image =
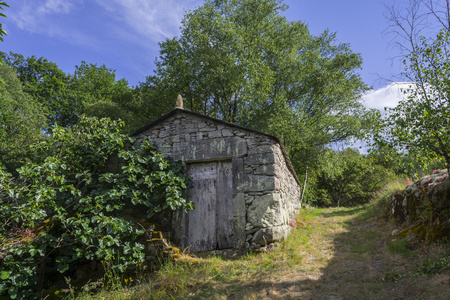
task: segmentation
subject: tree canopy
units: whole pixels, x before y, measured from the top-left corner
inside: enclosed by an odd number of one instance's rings
[[[348,44],[337,43],[335,34],[326,31],[319,36],[312,36],[303,22],[288,22],[280,13],[288,8],[282,1],[274,0],[226,0],[211,0],[183,17],[181,36],[169,39],[159,44],[161,48],[155,75],[147,78],[147,88],[152,91],[150,97],[158,98],[163,107],[170,107],[177,94],[182,94],[188,109],[282,137],[293,160],[316,153],[318,148],[333,142],[346,140],[359,134],[366,125],[366,111],[359,101],[361,94],[367,88],[355,70],[361,67],[361,57],[351,51]]]
[[[408,89],[404,89],[404,97],[395,108],[389,109],[384,119],[381,130],[375,134],[379,146],[393,147],[415,159],[424,169],[430,161],[445,160],[447,166],[450,170],[450,141],[448,137],[450,130],[450,121],[448,92],[450,87],[448,81],[450,74],[450,66],[448,61],[449,51],[450,16],[449,12],[450,0],[410,0],[399,7],[388,7],[388,18],[391,30],[395,35],[395,43],[399,47],[404,66],[403,79],[411,82]]]
[[[157,68],[155,74],[147,77],[146,81],[132,89],[124,79],[116,80],[114,69],[83,62],[77,66],[73,74],[66,74],[53,63],[43,58],[30,57],[25,58],[19,54],[2,54],[6,63],[15,68],[26,92],[46,109],[48,129],[53,125],[72,126],[83,115],[121,119],[126,122],[128,131],[135,129],[173,109],[173,102],[178,94],[182,95],[187,109],[275,135],[282,139],[297,170],[302,173],[303,168],[314,163],[322,148],[331,143],[343,141],[359,136],[369,125],[368,112],[361,103],[360,96],[367,88],[356,71],[363,64],[360,55],[352,52],[349,45],[337,42],[335,34],[327,31],[318,36],[311,35],[305,23],[299,21],[289,22],[281,13],[288,8],[281,0],[208,0],[200,7],[186,14],[182,22],[181,36],[160,42],[160,57],[156,60]]]
[[[450,91],[450,84],[448,79],[450,75],[450,63],[448,59],[450,52],[450,33],[446,30],[442,30],[433,42],[427,42],[424,37],[420,44],[414,47],[414,51],[406,56],[405,67],[414,76],[414,82],[410,84],[410,89],[405,91],[406,98],[401,100],[396,108],[390,109],[386,119],[384,130],[378,138],[380,142],[384,142],[414,155],[424,162],[439,157],[444,158],[450,170],[450,100],[448,96]]]
[[[132,114],[139,111],[139,107],[134,100],[133,90],[128,86],[128,82],[124,79],[116,79],[115,70],[102,65],[93,64],[82,61],[80,65],[75,67],[73,74],[67,74],[54,63],[43,57],[32,56],[25,58],[22,54],[0,52],[0,56],[4,62],[15,70],[19,79],[22,83],[24,92],[42,105],[47,116],[47,123],[44,129],[48,130],[56,124],[66,127],[76,124],[82,115],[101,117],[109,117],[116,120],[120,119],[126,121],[127,126],[121,130],[130,131],[144,124],[148,119],[144,121]]]
[[[20,54],[12,53],[8,54],[1,52],[0,54],[4,62],[15,70],[19,79],[22,83],[24,91],[45,108],[45,112],[47,116],[47,129],[56,124],[67,126],[75,124],[77,122],[81,104],[73,96],[69,87],[69,76],[62,71],[54,62],[49,61],[43,57],[37,58],[35,55],[27,58]]]
[[[11,172],[24,161],[29,145],[38,141],[41,137],[41,129],[45,123],[45,117],[44,110],[40,103],[35,100],[23,91],[23,87],[14,70],[6,64],[0,64],[0,80],[2,83],[0,90],[0,164],[4,164]]]
[[[125,120],[127,126],[120,129],[129,132],[155,119],[173,109],[175,96],[182,94],[187,109],[281,137],[298,174],[303,174],[308,166],[311,175],[320,162],[320,153],[330,144],[360,137],[370,126],[373,114],[361,104],[361,94],[368,89],[357,73],[362,63],[361,56],[353,52],[348,44],[338,42],[334,33],[326,31],[317,36],[311,35],[306,24],[299,21],[288,21],[282,14],[288,7],[280,0],[206,0],[203,5],[187,13],[183,19],[180,36],[168,39],[160,43],[160,57],[156,59],[156,72],[132,89],[125,79],[116,79],[115,70],[102,65],[83,62],[77,66],[72,74],[66,74],[53,62],[33,56],[26,58],[19,54],[0,53],[7,64],[15,69],[25,92],[45,109],[47,121],[43,128],[47,135],[55,124],[68,128],[76,124],[82,115]]]
[[[321,163],[316,173],[317,187],[317,191],[313,201],[314,205],[325,206],[349,206],[360,205],[368,202],[372,197],[374,193],[384,187],[388,182],[394,178],[394,173],[387,168],[374,162],[369,158],[360,154],[356,149],[347,148],[341,151],[335,151],[331,149],[325,149],[320,157]]]

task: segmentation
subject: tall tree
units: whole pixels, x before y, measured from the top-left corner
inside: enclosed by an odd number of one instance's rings
[[[427,161],[437,158],[444,158],[449,171],[450,169],[450,100],[449,96],[450,90],[450,63],[448,59],[450,52],[450,32],[443,29],[433,42],[427,42],[424,37],[420,44],[414,47],[414,51],[407,56],[406,69],[409,73],[414,75],[414,80],[409,90],[405,90],[405,98],[399,102],[398,106],[390,110],[386,117],[384,130],[378,138],[381,143],[385,142],[389,145],[402,149],[415,156],[425,165]]]
[[[163,106],[176,97],[178,93],[182,94],[187,108],[245,126],[278,135],[283,139],[294,161],[299,160],[304,153],[317,153],[317,147],[336,141],[341,141],[360,133],[364,123],[365,110],[359,101],[361,93],[366,90],[366,86],[354,71],[361,66],[361,57],[350,50],[349,45],[336,43],[335,35],[327,31],[318,37],[311,36],[303,22],[288,22],[280,13],[288,8],[280,0],[207,0],[204,5],[187,14],[182,21],[182,32],[179,38],[168,39],[160,44],[161,49],[155,77],[149,78],[154,85],[153,97],[160,97]]]
[[[385,16],[388,22],[388,27],[386,31],[392,38],[392,45],[398,49],[399,53],[398,58],[403,61],[404,57],[414,51],[414,48],[420,43],[421,37],[425,37],[434,39],[441,29],[450,30],[450,0],[396,0],[385,6],[386,10]],[[401,74],[406,76],[406,73]]]
[[[134,99],[135,95],[125,79],[116,80],[115,70],[108,68],[104,65],[90,64],[83,61],[79,66],[75,66],[74,74],[66,74],[53,62],[49,61],[43,57],[38,58],[34,56],[25,58],[22,54],[0,52],[0,57],[4,59],[5,63],[14,68],[23,86],[24,91],[40,103],[46,109],[47,119],[47,130],[56,124],[65,127],[76,124],[82,115],[101,117],[109,117],[113,119],[122,119],[129,125],[122,130],[130,131],[146,122],[132,114],[139,111],[139,105]]]
[[[383,129],[377,133],[377,140],[380,145],[386,144],[401,150],[415,157],[425,168],[427,163],[437,158],[444,159],[450,170],[450,140],[448,136],[450,132],[450,104],[448,95],[450,88],[448,81],[450,77],[450,66],[448,59],[450,52],[449,42],[450,24],[450,0],[411,0],[403,1],[401,6],[389,6],[387,16],[390,23],[390,29],[394,36],[394,42],[399,48],[404,65],[404,70],[401,75],[403,80],[411,81],[409,88],[404,90],[404,97],[396,108],[390,109],[384,120]]]
[[[13,69],[5,64],[0,65],[0,79],[3,83],[0,87],[0,165],[3,164],[11,171],[13,170],[24,161],[28,146],[37,141],[41,136],[41,129],[45,123],[45,117],[43,108],[39,103],[23,91],[22,85]]]
[[[128,131],[144,124],[144,121],[140,122],[140,118],[135,116],[134,113],[138,112],[136,101],[134,101],[134,94],[127,81],[123,79],[116,80],[115,70],[107,67],[105,65],[89,64],[84,61],[80,65],[75,67],[75,72],[70,77],[70,87],[75,97],[81,104],[80,114],[82,113],[88,116],[103,117],[108,117],[116,120],[119,119],[124,120],[127,125],[124,130]]]
[[[68,126],[76,123],[78,119],[78,114],[80,111],[80,102],[73,96],[69,86],[69,76],[61,70],[56,64],[42,57],[38,58],[35,55],[27,58],[20,54],[12,53],[7,54],[2,52],[0,54],[6,64],[12,67],[16,70],[19,80],[22,82],[24,91],[41,104],[46,109],[47,119],[47,129],[57,123],[62,126]]]

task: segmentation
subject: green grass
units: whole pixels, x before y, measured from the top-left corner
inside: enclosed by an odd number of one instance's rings
[[[352,295],[354,290],[359,290],[361,298],[374,299],[404,297],[396,295],[396,291],[402,291],[411,299],[417,299],[409,294],[413,285],[423,298],[444,295],[447,291],[439,284],[428,281],[419,281],[411,275],[418,270],[423,274],[445,273],[450,267],[450,260],[448,255],[429,257],[420,264],[420,255],[426,252],[413,249],[403,240],[391,240],[390,233],[395,226],[386,221],[384,206],[391,192],[406,184],[403,182],[395,182],[375,195],[373,200],[368,205],[348,208],[331,208],[325,209],[313,208],[303,209],[297,217],[297,227],[286,240],[281,242],[279,249],[266,253],[250,253],[236,259],[227,259],[215,256],[199,257],[184,255],[177,261],[166,260],[159,270],[147,274],[143,273],[135,277],[133,284],[125,283],[122,277],[115,281],[116,285],[105,286],[91,290],[87,287],[79,294],[72,293],[71,298],[86,299],[227,299],[231,297],[235,299],[293,298],[325,299],[331,295]]]
[[[200,258],[186,256],[178,261],[169,260],[164,262],[160,269],[146,278],[134,279],[146,283],[130,288],[129,281],[125,283],[123,278],[117,276],[116,280],[110,280],[116,284],[105,286],[100,290],[90,290],[87,286],[77,295],[78,299],[141,299],[145,293],[145,299],[177,299],[189,296],[193,298],[209,298],[213,295],[218,297],[225,295],[231,291],[235,293],[246,293],[245,288],[241,287],[243,282],[252,281],[257,281],[261,278],[281,274],[289,270],[301,268],[307,258],[304,252],[310,253],[315,256],[321,256],[316,252],[314,241],[318,234],[323,234],[322,226],[313,226],[309,223],[321,218],[324,209],[304,209],[298,218],[298,228],[290,235],[289,239],[282,241],[279,249],[268,253],[248,254],[232,261],[215,256],[208,256]],[[74,299],[76,294],[73,290],[69,298]],[[107,273],[109,277],[115,274]],[[217,286],[223,287],[217,290]]]
[[[389,242],[388,244],[388,248],[391,253],[400,255],[406,258],[412,256],[414,253],[413,249],[410,243],[409,244],[406,240],[400,239],[402,240],[394,240]]]

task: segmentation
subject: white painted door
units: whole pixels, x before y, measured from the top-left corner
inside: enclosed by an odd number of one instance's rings
[[[232,174],[231,162],[216,162],[194,163],[188,165],[188,174],[192,179],[192,183],[187,192],[187,200],[195,203],[195,210],[189,212],[186,223],[187,227],[185,232],[187,239],[187,245],[193,252],[229,248],[233,247],[232,238],[234,234],[232,229],[233,219],[232,194]]]

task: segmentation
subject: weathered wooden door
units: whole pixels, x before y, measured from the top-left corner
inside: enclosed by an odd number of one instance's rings
[[[187,239],[186,246],[190,247],[191,251],[195,252],[229,248],[233,248],[233,238],[234,234],[233,227],[232,179],[232,166],[231,161],[217,162],[193,163],[188,165],[188,173],[192,179],[192,183],[187,192],[187,200],[195,203],[195,210],[189,212],[185,221],[185,234]]]

